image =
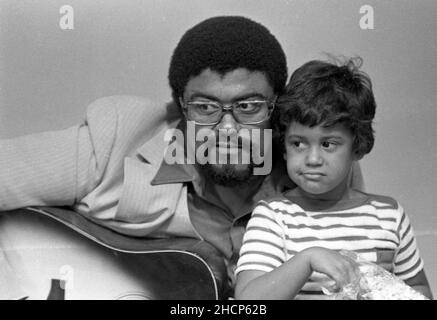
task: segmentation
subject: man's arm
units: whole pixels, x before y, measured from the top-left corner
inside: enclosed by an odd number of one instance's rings
[[[33,134],[11,139],[0,140],[0,211],[9,210],[27,206],[46,206],[71,205],[95,187],[101,178],[107,163],[117,128],[117,120],[115,108],[111,107],[109,99],[100,99],[88,107],[86,120],[82,124],[63,130]],[[107,106],[102,113],[103,105]]]
[[[72,205],[76,197],[76,178],[78,154],[78,143],[79,127],[74,127],[63,131],[40,133],[7,140],[0,140],[0,210],[8,210],[31,205]]]
[[[49,206],[72,205],[83,199],[100,185],[106,183],[103,189],[107,192],[109,187],[118,185],[123,176],[124,158],[133,152],[152,137],[165,121],[169,121],[166,110],[163,106],[157,107],[150,101],[142,97],[128,96],[112,96],[95,100],[87,109],[86,117],[82,124],[60,131],[40,133],[7,140],[0,140],[0,211],[14,209],[27,206]],[[103,202],[99,200],[100,206]]]

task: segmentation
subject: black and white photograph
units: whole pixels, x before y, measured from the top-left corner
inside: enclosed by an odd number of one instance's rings
[[[164,312],[174,318],[237,315],[269,316],[267,300],[430,300],[437,294],[437,143],[437,2],[433,0],[129,0],[0,0],[0,300],[175,300]],[[190,305],[178,304],[178,300],[222,300],[228,305]]]

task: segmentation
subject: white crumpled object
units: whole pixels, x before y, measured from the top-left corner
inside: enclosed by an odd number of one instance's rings
[[[338,292],[333,292],[326,288],[322,288],[323,292],[335,300],[430,300],[423,295],[406,284],[403,281],[381,267],[375,264],[360,258],[358,256],[355,252],[343,250],[340,253],[352,259],[358,263],[360,273],[357,279],[341,288]]]

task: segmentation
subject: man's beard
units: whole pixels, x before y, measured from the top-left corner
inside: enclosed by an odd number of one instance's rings
[[[201,171],[206,179],[210,180],[212,183],[223,186],[229,187],[244,186],[249,184],[258,176],[254,176],[253,170],[254,166],[252,163],[248,164],[243,167],[239,166],[232,164],[213,165],[208,163],[203,165],[198,165],[198,167]]]
[[[254,142],[249,131],[243,133],[236,136],[229,136],[225,133],[211,131],[211,135],[203,155],[207,158],[206,164],[204,161],[197,162],[196,166],[207,181],[217,185],[228,187],[243,187],[249,185],[255,181],[259,180],[256,168],[263,168],[264,162],[260,164],[255,163],[254,160],[264,156],[264,153],[260,154],[259,148],[260,141]],[[197,148],[205,142],[205,141],[197,141],[196,152],[199,150]],[[253,152],[257,152],[257,157],[254,158]]]

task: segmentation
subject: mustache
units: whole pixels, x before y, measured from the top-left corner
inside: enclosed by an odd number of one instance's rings
[[[234,130],[225,130],[222,129],[218,130],[209,130],[207,134],[203,136],[203,140],[197,142],[204,142],[209,141],[211,145],[217,146],[222,145],[222,146],[226,145],[229,147],[239,147],[237,148],[249,147],[253,145],[260,145],[263,140],[261,139],[254,139],[254,137],[249,134],[240,134]]]
[[[247,139],[247,140],[240,137],[233,138],[229,137],[225,137],[223,138],[217,138],[216,140],[216,144],[214,144],[218,147],[222,146],[223,147],[230,147],[243,148],[243,146],[250,146],[252,142],[250,139]]]

